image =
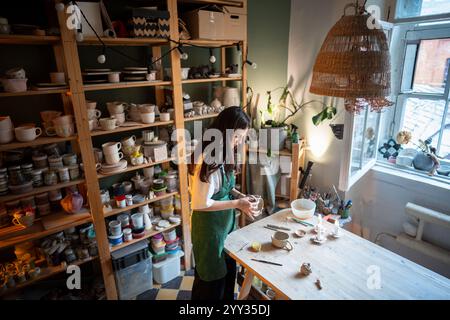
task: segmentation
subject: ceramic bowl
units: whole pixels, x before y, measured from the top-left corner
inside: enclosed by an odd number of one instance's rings
[[[311,218],[314,214],[316,206],[316,204],[312,201],[308,199],[297,199],[291,202],[291,207],[293,214],[297,217],[301,219],[306,219]]]

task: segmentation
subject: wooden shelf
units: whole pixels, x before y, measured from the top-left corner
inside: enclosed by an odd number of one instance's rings
[[[168,45],[169,43],[168,39],[150,38],[110,38],[102,37],[101,40],[107,45],[112,46],[110,45],[125,46],[153,46]],[[78,43],[79,46],[88,45],[94,45],[103,46],[96,37],[85,37],[83,41]]]
[[[28,280],[23,283],[16,283],[16,286],[14,288],[10,288],[0,294],[0,296],[5,296],[28,286],[34,283],[48,278],[59,273],[66,271],[68,265],[61,265],[57,266],[51,266],[42,268],[40,274],[36,278]],[[99,257],[95,256],[82,260],[77,260],[70,263],[70,265],[75,265],[79,266],[86,263],[97,259]]]
[[[243,7],[243,3],[242,1],[224,0],[178,0],[179,3],[190,3],[206,5],[215,5],[213,4],[219,5],[230,6],[239,7]]]
[[[194,121],[207,119],[214,118],[218,116],[218,113],[214,113],[214,114],[203,115],[201,116],[197,116],[189,118],[185,118],[184,120],[185,122],[189,122]]]
[[[35,140],[28,142],[14,142],[0,145],[0,152],[3,151],[17,149],[23,148],[48,144],[57,143],[68,141],[72,141],[77,139],[77,135],[65,138],[57,137],[40,137]]]
[[[127,206],[124,208],[116,208],[109,211],[104,211],[104,217],[107,217],[119,214],[123,212],[138,208],[144,205],[168,198],[177,194],[179,193],[177,192],[171,192],[173,193],[168,193],[163,196],[153,198],[137,204],[133,204],[132,206]]]
[[[36,222],[30,227],[15,231],[8,234],[4,234],[0,239],[0,249],[7,247],[12,246],[16,244],[34,240],[45,237],[82,224],[87,223],[92,221],[91,216],[86,217],[86,214],[80,214],[79,219],[76,213],[70,216],[74,218],[71,222],[61,225],[57,227],[46,230],[43,225],[42,220]],[[53,213],[50,215],[56,215],[59,213]],[[67,216],[68,214],[64,214]]]
[[[60,94],[68,92],[70,90],[67,88],[60,88],[62,89],[42,90],[29,90],[22,92],[0,92],[0,97],[9,97],[28,96],[38,95],[55,94]]]
[[[145,87],[168,86],[172,85],[172,81],[134,81],[132,82],[107,83],[97,84],[84,84],[83,87],[84,91],[110,90],[115,89],[130,88]]]
[[[24,35],[0,35],[0,44],[13,45],[37,45],[56,44],[62,39],[58,36],[46,36]]]
[[[168,159],[156,162],[135,166],[128,166],[127,169],[124,170],[116,173],[106,174],[98,174],[98,178],[100,179],[117,175],[129,172],[135,171],[146,168],[154,166],[168,162],[174,161],[177,159],[173,158],[168,158]]]
[[[189,40],[180,40],[181,43],[186,46],[194,45],[200,46],[215,47],[234,46],[243,41],[239,40],[218,40],[198,39],[193,39]]]
[[[145,231],[145,235],[142,237],[138,239],[134,239],[128,242],[123,242],[122,244],[114,246],[111,247],[110,251],[113,252],[121,249],[130,245],[138,242],[153,236],[160,233],[170,230],[177,227],[181,225],[179,222],[178,224],[174,224],[160,231],[153,230],[149,231]]]
[[[242,81],[242,77],[220,77],[218,78],[199,79],[194,79],[182,80],[182,84],[188,84],[205,83],[209,83],[223,81]]]
[[[18,199],[23,198],[41,193],[48,192],[54,190],[68,187],[84,183],[86,181],[83,179],[79,179],[77,180],[71,181],[63,183],[59,183],[55,185],[49,186],[38,187],[29,192],[21,194],[9,194],[4,196],[0,196],[0,203],[11,201]]]
[[[113,130],[104,131],[102,130],[93,131],[91,132],[91,136],[96,136],[107,135],[122,132],[130,131],[148,128],[153,127],[171,125],[175,123],[172,119],[171,121],[163,122],[157,121],[151,124],[141,124],[134,126],[119,127]]]

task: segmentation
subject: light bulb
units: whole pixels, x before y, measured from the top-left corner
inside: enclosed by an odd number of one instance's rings
[[[79,31],[77,31],[76,34],[76,41],[79,42],[83,42],[84,38],[83,33]]]
[[[55,8],[58,12],[62,12],[64,9],[65,8],[64,3],[60,2],[61,3],[57,3],[55,6]]]
[[[253,62],[251,65],[251,66],[253,69],[257,69],[257,67],[258,67],[256,63]]]
[[[97,59],[98,63],[103,64],[106,62],[106,56],[103,54],[102,54],[98,56]]]
[[[189,56],[188,55],[188,54],[184,52],[184,53],[181,54],[180,58],[183,60],[187,60]]]
[[[211,55],[209,60],[213,65],[216,61],[216,57],[213,55]]]

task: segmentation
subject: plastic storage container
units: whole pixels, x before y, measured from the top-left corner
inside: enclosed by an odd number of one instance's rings
[[[128,246],[122,249],[116,251],[111,254],[116,283],[118,294],[120,300],[129,300],[136,297],[140,294],[153,288],[152,267],[152,257],[148,249],[148,241],[144,240]]]
[[[177,253],[171,254],[164,260],[160,262],[153,264],[153,271],[154,279],[158,284],[163,284],[179,276],[181,271],[180,264],[180,257],[184,256],[184,251],[178,251]]]

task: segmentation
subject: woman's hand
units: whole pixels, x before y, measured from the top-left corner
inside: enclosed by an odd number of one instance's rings
[[[244,197],[246,198],[242,198],[238,199],[237,208],[238,209],[249,217],[252,221],[256,219],[253,218],[258,215],[257,206],[258,205],[254,202],[249,201],[249,197]]]

